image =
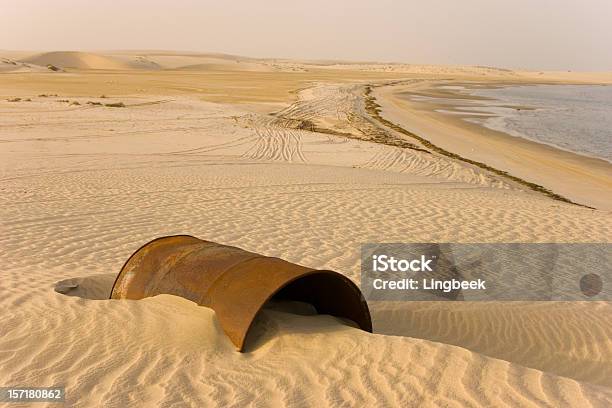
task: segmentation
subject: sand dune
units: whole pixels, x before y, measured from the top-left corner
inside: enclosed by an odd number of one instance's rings
[[[25,338],[37,337],[40,341],[27,349],[29,358],[16,358],[3,362],[3,378],[11,381],[64,382],[69,390],[68,402],[74,406],[139,406],[173,404],[187,404],[192,406],[265,404],[270,406],[302,404],[334,405],[438,406],[448,404],[483,406],[607,406],[611,395],[603,389],[480,355],[461,348],[412,338],[372,335],[344,325],[333,317],[290,314],[270,309],[259,316],[250,339],[251,349],[247,354],[236,353],[223,334],[212,311],[182,299],[165,295],[141,301],[100,301],[48,294],[37,301],[25,300],[20,305],[29,307],[31,313],[9,316],[5,321],[5,335],[0,339],[3,349],[22,357],[25,351],[20,346]],[[36,310],[46,310],[46,317],[32,312]]]
[[[612,355],[612,329],[609,323],[611,305],[607,302],[591,303],[580,302],[532,303],[526,302],[486,303],[463,302],[455,304],[430,302],[416,302],[409,304],[396,304],[381,302],[374,308],[374,319],[378,324],[375,331],[387,334],[422,338],[438,342],[457,345],[483,354],[555,374],[609,387],[612,386],[612,366],[610,362]],[[589,321],[588,325],[583,324],[585,319]]]
[[[125,64],[127,68],[135,69],[140,70],[159,70],[163,68],[160,64],[152,59],[142,55],[130,55],[126,56],[122,55],[110,55],[107,57],[111,57]]]
[[[8,72],[13,73],[38,72],[45,72],[49,71],[47,67],[26,63],[12,59],[8,58],[0,58],[0,73],[4,73]]]
[[[135,51],[112,51],[106,54],[118,59],[132,59],[136,56],[140,56],[157,64],[164,69],[179,69],[185,67],[196,67],[201,64],[205,67],[209,64],[213,65],[228,66],[232,66],[237,62],[252,62],[250,58],[218,53],[179,52],[169,51],[133,50]]]
[[[477,80],[494,80],[524,81],[588,83],[612,83],[612,72],[594,72],[590,73],[545,71],[520,71],[488,66],[450,66],[400,63],[395,62],[387,63],[315,60],[291,60],[279,58],[258,58],[218,53],[165,51],[155,50],[131,50],[96,52],[64,51],[46,52],[34,54],[30,52],[0,50],[0,57],[11,59],[45,67],[49,64],[65,68],[88,70],[156,70],[160,69],[198,71],[216,71],[271,72],[275,71],[292,72],[306,72],[313,70],[340,71],[340,79],[343,71],[358,71],[364,74],[370,73],[387,74],[402,74],[406,77],[416,75],[429,78],[459,78]]]
[[[137,63],[131,63],[119,60],[111,57],[90,53],[70,51],[62,52],[50,52],[34,55],[23,59],[22,61],[28,63],[44,66],[51,65],[63,68],[87,69],[110,70],[120,70],[133,69],[139,66]]]
[[[184,55],[180,54],[152,53],[115,53],[105,54],[69,51],[61,52],[48,52],[25,57],[20,60],[25,63],[46,66],[50,64],[58,67],[85,70],[93,69],[98,70],[145,70],[176,69],[190,71],[272,71],[274,66],[270,63],[245,57],[240,57],[221,54],[190,54]]]
[[[608,406],[612,405],[610,303],[443,303],[439,302],[371,303],[375,334],[362,332],[331,316],[311,315],[296,305],[274,305],[259,316],[246,354],[237,354],[209,309],[167,294],[138,301],[106,300],[117,272],[133,250],[156,236],[185,233],[317,268],[334,269],[359,282],[361,242],[608,242],[612,233],[611,213],[558,202],[479,169],[430,152],[382,143],[399,136],[378,126],[363,112],[362,82],[384,77],[370,72],[355,80],[351,71],[308,77],[304,74],[268,73],[263,77],[242,73],[187,76],[161,70],[139,77],[137,70],[108,85],[104,74],[74,72],[83,81],[63,82],[67,76],[50,74],[23,82],[4,80],[3,94],[30,96],[28,103],[13,103],[0,98],[0,243],[3,268],[0,337],[0,375],[7,384],[65,385],[71,407],[185,405],[194,406],[295,405],[320,406]],[[258,84],[257,89],[210,102],[196,89],[205,86],[230,92],[231,86]],[[87,104],[87,101],[124,102],[124,109]],[[37,97],[58,89],[59,97]],[[140,54],[163,67],[153,55]]]

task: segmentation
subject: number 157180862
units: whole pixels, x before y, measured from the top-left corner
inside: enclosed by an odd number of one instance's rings
[[[64,387],[0,387],[0,402],[32,402],[36,401],[45,402],[63,402],[65,397],[65,391]]]

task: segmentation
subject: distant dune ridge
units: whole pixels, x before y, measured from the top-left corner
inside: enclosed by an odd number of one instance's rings
[[[63,68],[84,69],[107,70],[152,69],[159,69],[158,65],[147,61],[141,58],[136,58],[125,61],[109,56],[99,55],[92,53],[69,51],[63,52],[50,52],[39,54],[23,59],[22,62],[44,66],[51,65]]]
[[[4,57],[0,57],[0,73],[6,72],[11,72],[15,73],[20,72],[39,72],[48,70],[46,67],[32,64],[9,58]]]
[[[20,62],[45,67],[49,65],[65,68],[84,70],[157,70],[164,68],[195,71],[202,70],[222,71],[235,70],[272,71],[272,64],[254,62],[253,59],[214,54],[176,55],[178,54],[155,53],[151,55],[107,54],[103,55],[94,53],[70,51],[48,52],[29,56],[20,60]]]
[[[327,65],[288,60],[243,58],[232,55],[159,51],[110,51],[102,53],[58,52],[31,54],[0,52],[0,100],[0,261],[4,270],[0,284],[0,384],[66,385],[68,406],[82,407],[179,406],[409,406],[612,407],[612,302],[463,302],[370,302],[375,333],[363,332],[331,316],[315,315],[302,305],[270,305],[256,320],[245,354],[237,353],[221,329],[212,310],[168,294],[141,300],[108,300],[112,284],[123,263],[139,246],[161,235],[188,234],[312,267],[338,271],[359,283],[361,242],[611,242],[612,212],[560,202],[493,172],[440,153],[373,118],[366,107],[365,84],[456,78],[462,81],[612,81],[610,74],[528,73],[480,67],[439,67],[418,65],[332,62]],[[49,72],[47,63],[65,71]]]
[[[532,72],[485,66],[453,66],[412,64],[392,62],[388,63],[330,60],[292,60],[281,58],[258,58],[218,53],[165,51],[161,50],[115,50],[100,52],[71,51],[33,52],[0,50],[0,56],[31,65],[33,70],[50,65],[68,69],[87,70],[173,70],[204,71],[237,71],[270,72],[274,71],[301,72],[311,69],[340,70],[359,70],[365,72],[378,72],[435,75],[455,75],[468,76],[475,79],[506,78],[514,80],[538,78],[545,81],[556,80],[568,80],[580,82],[591,81],[612,83],[612,73],[553,72]],[[0,64],[0,72],[7,72],[15,69]]]

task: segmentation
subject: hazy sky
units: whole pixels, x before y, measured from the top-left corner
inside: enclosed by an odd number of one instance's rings
[[[516,68],[589,70],[612,70],[612,0],[303,0],[237,1],[179,0],[119,0],[115,1],[61,0],[0,0],[0,50],[92,50],[115,49],[159,49],[221,52],[258,57],[370,60],[442,64],[474,64]]]

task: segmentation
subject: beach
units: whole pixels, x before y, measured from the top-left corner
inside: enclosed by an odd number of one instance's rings
[[[612,231],[610,163],[473,125],[397,96],[402,92],[430,93],[440,81],[503,83],[612,83],[612,74],[518,72],[490,68],[253,59],[214,54],[142,51],[131,53],[56,53],[33,56],[7,54],[0,77],[0,155],[2,291],[0,337],[0,376],[6,385],[65,386],[69,406],[318,406],[609,406],[612,402],[612,303],[603,301],[549,302],[371,302],[374,333],[363,332],[330,315],[307,315],[268,307],[257,319],[245,353],[238,353],[222,331],[212,310],[175,296],[163,295],[141,300],[108,300],[114,279],[129,256],[143,244],[162,235],[187,234],[311,267],[338,271],[358,284],[360,276],[360,245],[367,242],[610,242]],[[468,161],[448,156],[380,121],[380,117]],[[380,107],[379,118],[368,108],[366,88]],[[542,190],[550,191],[567,200],[556,199]],[[47,63],[62,69],[51,73]]]
[[[416,81],[408,85],[399,85],[378,89],[375,95],[382,108],[382,114],[391,121],[418,135],[423,135],[435,145],[464,157],[483,163],[552,191],[574,202],[596,208],[610,210],[612,199],[612,165],[608,161],[575,153],[546,144],[512,135],[463,120],[469,115],[462,112],[449,114],[441,113],[440,110],[452,110],[455,105],[451,100],[456,97],[456,104],[460,104],[459,99],[471,99],[466,94],[458,95],[451,90],[442,89],[438,86],[461,86],[461,82]],[[423,102],[411,100],[400,95],[413,92],[419,96],[445,98],[444,102]],[[514,82],[497,82],[492,86],[503,86]],[[486,117],[486,112],[483,108],[480,112],[480,118]],[[469,118],[479,117],[477,110]],[[466,85],[477,87],[478,82]]]

